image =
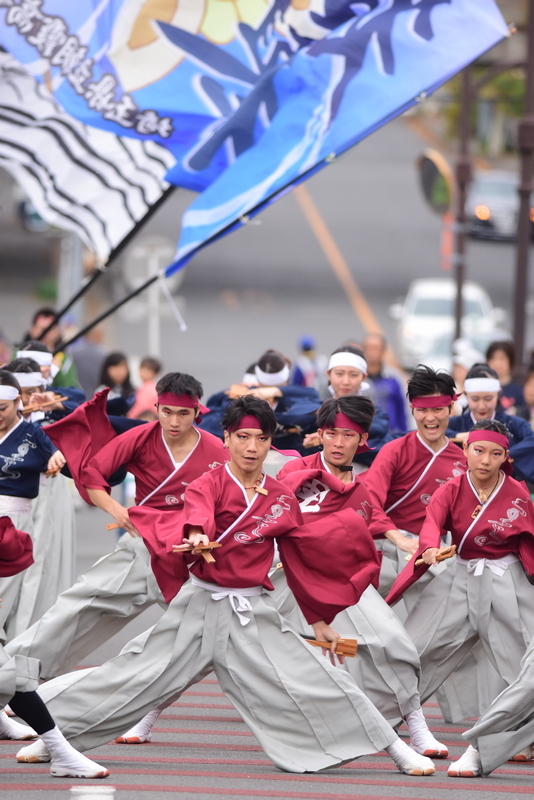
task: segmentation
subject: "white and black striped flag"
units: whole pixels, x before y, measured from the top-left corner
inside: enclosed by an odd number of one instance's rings
[[[110,253],[135,227],[168,188],[164,175],[175,163],[175,159],[167,149],[151,141],[142,142],[85,126],[67,114],[43,85],[38,83],[9,53],[0,52],[0,166],[7,170],[21,186],[41,216],[50,224],[76,233],[104,264]]]

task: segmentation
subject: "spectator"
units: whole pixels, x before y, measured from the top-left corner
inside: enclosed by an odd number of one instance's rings
[[[387,342],[384,336],[378,333],[369,333],[364,337],[363,348],[368,367],[368,379],[374,388],[375,402],[378,407],[388,415],[390,431],[406,432],[407,426],[405,391],[405,387],[401,372],[385,364],[384,357],[387,346]]]
[[[516,356],[514,344],[510,341],[505,340],[492,342],[488,347],[486,353],[486,362],[497,374],[502,388],[502,392],[500,396],[500,403],[503,409],[509,414],[514,414],[516,407],[524,404],[523,390],[519,384],[513,381],[512,376],[515,365]]]
[[[140,418],[140,415],[148,411],[153,412],[154,407],[157,402],[157,396],[156,387],[157,377],[161,371],[162,365],[158,359],[151,357],[144,357],[140,363],[139,374],[142,384],[136,392],[134,404],[126,415],[131,418]]]
[[[62,351],[62,337],[59,323],[54,324],[50,330],[41,338],[40,337],[50,324],[56,320],[56,311],[50,307],[42,307],[34,313],[30,327],[24,336],[18,349],[25,349],[25,345],[33,340],[40,340],[54,355],[54,364],[59,368],[54,377],[54,386],[74,387],[79,386],[77,372],[72,357],[67,353]]]
[[[464,386],[464,382],[470,369],[477,363],[482,363],[484,359],[483,354],[476,350],[468,340],[459,338],[453,342],[453,357],[452,376],[455,382],[459,397],[455,404],[454,414],[462,413],[466,410],[468,403],[466,396],[463,390]]]
[[[533,429],[534,431],[534,364],[531,364],[529,369],[523,389],[524,399],[525,403],[516,407],[516,416],[527,420]]]
[[[69,349],[77,371],[79,382],[87,398],[91,398],[94,394],[99,384],[103,363],[106,357],[107,351],[102,345],[102,340],[103,336],[101,327],[95,327],[89,331],[86,335],[77,340]]]
[[[7,363],[11,360],[12,348],[9,342],[5,336],[2,330],[0,328],[0,365]]]
[[[315,340],[309,336],[303,336],[299,342],[300,354],[294,364],[290,380],[290,384],[315,388],[322,399],[328,399],[330,396],[328,392],[328,384],[326,376],[326,372],[328,364],[328,360],[326,356],[317,352]]]
[[[99,389],[109,388],[110,390],[108,397],[107,412],[112,415],[125,416],[133,404],[135,397],[135,390],[131,382],[129,369],[126,357],[123,353],[117,352],[112,352],[105,359],[102,366]]]

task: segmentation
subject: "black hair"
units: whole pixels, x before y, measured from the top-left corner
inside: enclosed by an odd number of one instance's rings
[[[47,353],[51,353],[51,350],[43,342],[36,340],[30,340],[25,342],[19,347],[19,351],[28,351],[26,350],[43,352]]]
[[[203,388],[199,381],[187,373],[172,372],[166,374],[160,378],[156,385],[156,391],[158,395],[169,392],[176,395],[185,394],[192,399],[201,398],[203,394]]]
[[[124,362],[127,366],[127,373],[125,381],[120,385],[120,393],[123,398],[127,398],[135,391],[130,378],[130,374],[125,354],[118,352],[112,352],[104,359],[101,370],[99,383],[112,389],[115,388],[115,383],[109,378],[108,369],[111,367],[116,366]]]
[[[270,349],[265,352],[257,361],[257,365],[260,370],[266,373],[271,374],[280,372],[286,365],[290,366],[291,362],[283,354],[276,350]]]
[[[142,359],[140,363],[140,368],[147,368],[151,370],[155,375],[158,375],[162,368],[162,363],[157,359],[153,357],[147,356]]]
[[[57,313],[54,308],[48,306],[46,307],[42,307],[36,310],[32,318],[32,324],[34,324],[40,316],[51,317],[57,318]]]
[[[365,360],[365,356],[363,351],[361,348],[346,344],[334,350],[331,354],[331,356],[338,353],[350,353],[359,356]]]
[[[40,373],[40,365],[34,360],[30,358],[15,358],[3,368],[6,370],[13,373]]]
[[[499,380],[496,371],[484,363],[475,363],[471,368],[467,374],[466,379],[479,378],[490,378]]]
[[[323,429],[334,427],[336,414],[342,412],[354,422],[361,426],[364,431],[368,433],[373,420],[375,409],[374,405],[368,397],[362,396],[347,396],[339,398],[331,398],[324,402],[320,408],[317,415],[318,428]]]
[[[501,341],[493,341],[488,347],[486,351],[486,361],[489,361],[495,353],[495,352],[500,351],[504,352],[508,359],[511,371],[515,368],[516,354],[514,343],[505,339]]]
[[[255,374],[255,372],[256,362],[254,362],[248,366],[245,371],[245,374]]]
[[[0,369],[0,385],[7,386],[11,386],[15,388],[20,392],[21,391],[20,386],[16,378],[13,373],[5,369]]]
[[[268,402],[253,395],[245,395],[231,400],[226,409],[222,421],[222,426],[225,431],[239,424],[242,417],[246,415],[251,415],[257,418],[260,424],[263,434],[272,437],[277,427],[277,422],[275,414]]]
[[[497,420],[493,419],[482,419],[474,425],[471,429],[471,431],[480,430],[485,430],[500,434],[510,438],[511,434],[507,427],[501,422]]]
[[[450,396],[455,394],[456,388],[454,380],[450,374],[443,370],[436,371],[430,367],[423,365],[419,365],[415,370],[408,381],[407,388],[407,395],[410,401],[418,397],[436,394]]]

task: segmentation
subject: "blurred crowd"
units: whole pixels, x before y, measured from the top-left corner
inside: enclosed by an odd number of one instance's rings
[[[365,395],[373,401],[377,410],[375,425],[375,446],[415,427],[406,395],[407,374],[396,363],[394,353],[382,333],[367,333],[361,341],[347,340],[330,356],[320,352],[313,335],[302,336],[297,345],[298,355],[293,361],[284,354],[273,349],[263,354],[226,388],[208,398],[206,405],[212,413],[203,422],[207,430],[220,437],[219,422],[228,400],[246,391],[268,400],[281,420],[277,437],[282,445],[295,447],[305,453],[314,445],[315,413],[321,403],[332,396]],[[147,421],[155,420],[156,384],[164,366],[158,358],[149,355],[132,359],[122,352],[109,350],[103,345],[103,331],[98,326],[63,351],[63,326],[56,321],[55,309],[48,306],[37,309],[21,337],[8,338],[0,329],[0,364],[7,364],[19,348],[30,349],[36,341],[53,353],[52,379],[55,387],[78,387],[89,400],[99,390],[108,388],[108,412],[115,415]],[[458,339],[453,344],[451,372],[459,393],[457,413],[462,414],[468,407],[467,395],[462,393],[464,381],[476,365],[484,364],[489,370],[488,375],[499,380],[501,389],[498,401],[498,409],[524,419],[534,428],[534,350],[526,371],[517,372],[514,343],[508,340],[491,342],[485,353],[477,351],[468,340]],[[341,365],[338,356],[335,367],[331,366],[332,357],[340,351],[356,357]],[[266,386],[261,374],[270,376]]]

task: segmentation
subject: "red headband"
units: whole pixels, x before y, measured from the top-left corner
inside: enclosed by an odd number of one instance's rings
[[[263,430],[258,418],[253,415],[244,415],[238,422],[227,428],[228,432],[234,432],[238,430],[247,429],[256,429]]]
[[[158,404],[174,407],[187,408],[198,408],[203,415],[209,413],[209,409],[201,404],[199,397],[193,398],[186,394],[177,395],[170,392],[166,392],[158,395]]]
[[[347,416],[347,415],[342,412],[338,412],[334,419],[334,425],[331,427],[348,429],[353,430],[361,435],[366,433],[362,427]],[[360,443],[355,453],[363,453],[372,449],[366,443]]]
[[[444,395],[440,396],[423,396],[414,398],[411,402],[411,408],[433,408],[448,407],[458,399],[458,394],[454,394],[451,396]]]
[[[468,444],[478,441],[488,441],[496,444],[502,446],[505,450],[509,450],[509,439],[504,435],[493,431],[481,429],[469,431],[467,439]]]

